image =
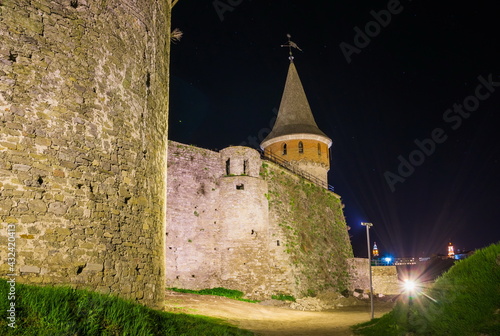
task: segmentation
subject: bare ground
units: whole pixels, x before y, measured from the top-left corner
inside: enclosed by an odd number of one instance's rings
[[[216,296],[187,294],[168,291],[166,301],[166,311],[209,316],[222,319],[235,326],[253,331],[256,335],[271,336],[312,336],[353,335],[349,326],[370,320],[370,307],[369,302],[354,306],[340,308],[335,310],[316,312],[294,310],[244,302]],[[388,302],[376,302],[375,309],[375,317],[379,317],[392,309],[394,303]]]

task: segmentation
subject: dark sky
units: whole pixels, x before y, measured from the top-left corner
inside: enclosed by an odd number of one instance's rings
[[[500,111],[499,38],[498,13],[488,1],[373,1],[363,0],[335,1],[179,0],[172,13],[173,28],[180,28],[185,36],[171,49],[170,139],[214,150],[245,143],[250,146],[261,141],[268,131],[279,105],[289,64],[288,49],[279,47],[287,42],[287,32],[303,51],[294,51],[295,63],[318,126],[333,140],[329,182],[342,197],[355,255],[366,256],[366,233],[360,222],[366,221],[375,224],[370,232],[381,253],[399,256],[427,256],[445,252],[450,238],[457,249],[472,250],[500,241],[500,143],[497,132]],[[359,31],[369,30],[369,41],[359,38]],[[377,14],[385,27],[373,23]],[[341,43],[349,53],[350,63],[341,49]],[[401,160],[411,162],[400,168]],[[392,186],[387,180],[390,174]]]

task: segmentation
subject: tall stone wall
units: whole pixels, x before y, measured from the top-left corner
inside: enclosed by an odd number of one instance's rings
[[[154,306],[161,301],[164,282],[164,255],[167,134],[170,1],[74,0],[47,1],[1,0],[0,5],[0,196],[1,246],[7,247],[6,229],[16,227],[17,281],[46,284],[66,284],[119,294]],[[11,273],[4,262],[0,267],[1,276]],[[6,260],[7,248],[1,248],[1,260]]]
[[[271,271],[284,294],[291,294],[296,296],[313,295],[331,288],[340,291],[347,289],[349,285],[349,270],[348,259],[353,257],[353,253],[348,234],[348,230],[343,213],[343,206],[339,196],[327,190],[293,174],[274,163],[263,161],[262,174],[269,186],[268,196],[269,200],[270,224],[270,251],[273,262]]]
[[[331,287],[340,290],[346,288],[348,270],[346,260],[352,253],[339,197],[323,188],[308,183],[279,166],[261,161],[257,151],[244,147],[229,147],[218,153],[170,141],[168,175],[168,199],[169,217],[167,229],[167,286],[194,289],[200,289],[220,286],[243,291],[250,297],[264,299],[274,294],[309,295]]]
[[[219,180],[224,174],[223,163],[219,153],[174,142],[169,142],[168,175],[168,204],[166,246],[166,272],[167,286],[172,287],[197,289],[217,287],[220,280],[221,265],[220,252],[217,248],[217,243],[221,238],[220,221],[217,220],[219,209]]]

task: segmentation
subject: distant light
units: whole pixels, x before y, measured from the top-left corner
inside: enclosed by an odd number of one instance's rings
[[[391,263],[392,259],[391,257],[385,257],[384,260],[386,263]]]
[[[415,290],[416,288],[416,282],[411,280],[405,280],[404,286],[405,290],[410,292]]]

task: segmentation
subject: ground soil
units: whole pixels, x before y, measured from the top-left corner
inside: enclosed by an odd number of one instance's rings
[[[168,291],[166,301],[166,311],[209,316],[219,318],[240,328],[253,331],[256,335],[271,336],[312,336],[353,335],[350,326],[370,320],[370,302],[361,302],[354,306],[340,308],[333,310],[316,312],[295,310],[239,301],[216,296],[188,294],[172,292]],[[376,301],[375,306],[375,317],[379,317],[391,310],[394,304],[390,302],[384,302]]]

